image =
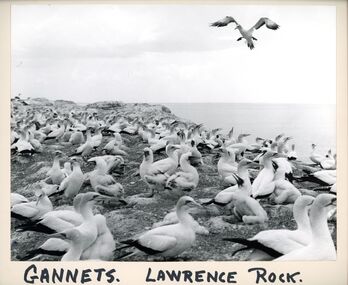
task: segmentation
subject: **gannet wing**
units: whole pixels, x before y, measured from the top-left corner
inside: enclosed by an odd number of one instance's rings
[[[38,209],[33,206],[26,204],[18,204],[14,206],[11,211],[12,212],[18,215],[29,218],[33,217],[39,213],[39,209]]]
[[[258,22],[249,30],[253,30],[258,29],[264,25],[265,23],[266,25],[266,27],[273,30],[277,30],[279,27],[280,26],[268,18],[264,17],[263,17],[258,20]]]
[[[234,22],[234,23],[238,24],[234,19],[233,17],[227,16],[225,18],[215,22],[211,23],[210,26],[219,27],[227,26],[229,24]]]
[[[146,248],[148,248],[158,252],[163,252],[172,248],[177,244],[177,241],[175,237],[164,235],[159,235],[155,234],[157,235],[145,235],[141,237],[138,241],[138,244]]]

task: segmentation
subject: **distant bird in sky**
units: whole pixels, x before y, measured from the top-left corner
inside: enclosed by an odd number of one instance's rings
[[[236,24],[236,28],[234,29],[238,29],[242,37],[238,38],[237,41],[241,40],[243,38],[245,39],[248,47],[252,50],[254,46],[253,40],[258,40],[254,37],[253,36],[253,32],[261,27],[266,23],[266,27],[273,30],[277,30],[279,27],[279,25],[269,19],[270,18],[264,17],[260,18],[254,26],[247,30],[242,27],[234,18],[230,16],[227,16],[223,19],[215,22],[210,25],[210,26],[217,27],[222,27],[226,26],[231,23],[235,23]]]

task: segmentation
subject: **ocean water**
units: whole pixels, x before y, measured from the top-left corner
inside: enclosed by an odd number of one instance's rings
[[[311,144],[315,143],[319,152],[325,153],[330,149],[336,152],[336,105],[330,105],[290,104],[259,104],[237,103],[164,103],[175,115],[192,121],[196,123],[203,123],[208,129],[221,128],[227,132],[234,126],[234,135],[236,136],[242,132],[252,134],[247,138],[249,142],[254,142],[256,136],[274,139],[278,134],[282,133],[293,138],[290,142],[295,144],[296,151],[300,159],[308,162],[308,157],[311,151]]]

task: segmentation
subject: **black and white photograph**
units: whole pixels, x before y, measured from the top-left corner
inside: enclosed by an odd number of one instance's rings
[[[155,4],[38,4],[11,5],[11,145],[11,206],[11,261],[18,261],[199,261],[335,261],[337,254],[337,205],[336,168],[337,162],[336,115],[336,6],[314,5]]]

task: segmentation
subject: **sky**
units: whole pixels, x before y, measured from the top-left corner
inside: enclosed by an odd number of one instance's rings
[[[106,100],[117,100],[125,102],[187,102],[303,103],[334,104],[336,99],[336,18],[335,6],[283,6],[189,5],[140,5],[136,4],[94,5],[42,5],[12,5],[11,47],[12,59],[11,73],[12,97],[20,93],[25,97],[43,97],[54,100],[61,99],[84,103]],[[244,28],[251,28],[260,17],[267,17],[279,24],[280,28],[275,31],[262,27],[252,34],[257,39],[254,50],[249,50],[244,41],[236,41],[240,35],[234,24],[219,28],[208,26],[213,22],[223,18],[227,15],[233,16]]]

